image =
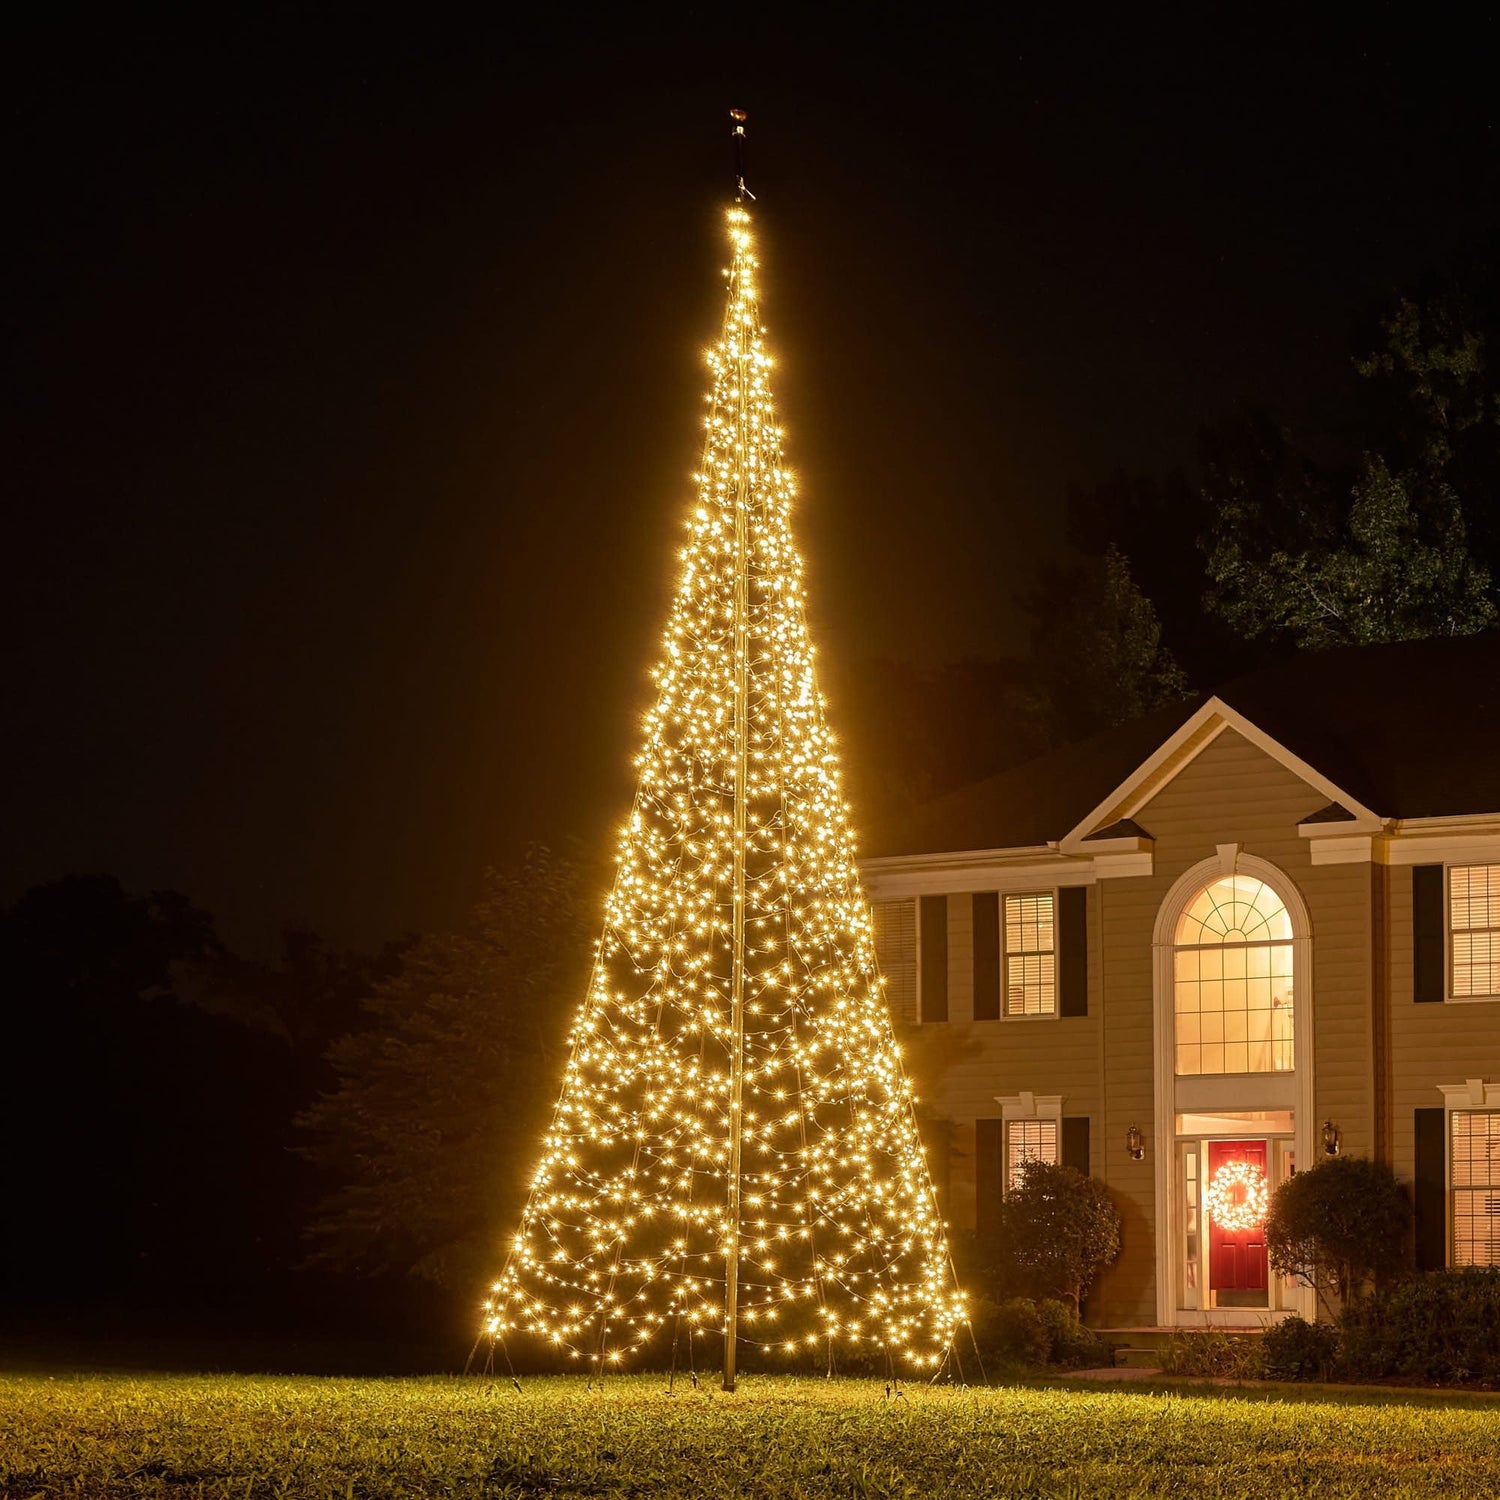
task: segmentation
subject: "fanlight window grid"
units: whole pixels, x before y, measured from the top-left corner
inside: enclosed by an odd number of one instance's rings
[[[1453,997],[1500,996],[1500,864],[1450,868],[1449,875],[1450,937]]]
[[[1006,1014],[1011,1016],[1052,1015],[1056,1012],[1055,902],[1052,892],[1004,897]]]
[[[1293,1030],[1293,958],[1291,921],[1283,902],[1271,887],[1254,877],[1235,875],[1215,880],[1196,895],[1178,920],[1174,958],[1175,1068],[1177,1075],[1234,1074],[1291,1071],[1294,1067]]]
[[[1056,1164],[1058,1157],[1058,1122],[1052,1119],[1010,1120],[1006,1124],[1006,1178],[1009,1190],[1019,1186],[1022,1164],[1028,1160],[1036,1160],[1049,1164]]]
[[[1451,1114],[1453,1210],[1454,1216],[1453,1261],[1454,1265],[1500,1265],[1500,1111],[1456,1111]]]

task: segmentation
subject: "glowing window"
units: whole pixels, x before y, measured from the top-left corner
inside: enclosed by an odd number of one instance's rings
[[[1500,995],[1500,864],[1450,868],[1449,877],[1450,946],[1452,973],[1452,996],[1459,997]]]
[[[1500,1111],[1456,1111],[1451,1114],[1453,1211],[1454,1215],[1453,1258],[1454,1265],[1491,1265],[1500,1263]]]
[[[1006,1179],[1009,1189],[1019,1185],[1022,1162],[1029,1160],[1038,1160],[1048,1164],[1056,1164],[1058,1157],[1058,1122],[1054,1119],[1021,1119],[1006,1121]]]
[[[1253,877],[1236,874],[1213,881],[1191,900],[1177,923],[1174,954],[1175,1068],[1178,1075],[1284,1072],[1293,1070],[1292,923],[1282,900],[1269,885]]]
[[[1005,967],[1005,1009],[1007,1015],[1054,1015],[1056,1011],[1055,899],[1052,892],[1009,896],[1004,897]]]

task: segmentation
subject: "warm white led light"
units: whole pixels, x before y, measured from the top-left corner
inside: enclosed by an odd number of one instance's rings
[[[781,1349],[818,1348],[830,1339],[880,1345],[908,1367],[933,1367],[963,1314],[876,965],[871,925],[806,625],[802,567],[789,526],[793,492],[767,378],[748,213],[738,204],[727,215],[733,256],[722,336],[708,357],[713,383],[682,574],[655,676],[658,698],[646,721],[635,806],[619,838],[617,869],[591,983],[574,1028],[560,1097],[541,1150],[519,1232],[486,1311],[488,1332],[532,1331],[598,1364],[725,1323],[727,1297],[738,1310],[738,1338]]]

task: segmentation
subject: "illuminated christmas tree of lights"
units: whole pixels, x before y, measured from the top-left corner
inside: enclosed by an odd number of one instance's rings
[[[876,962],[871,924],[806,623],[802,568],[789,525],[795,484],[784,462],[759,314],[750,220],[743,196],[727,213],[732,256],[722,336],[712,351],[705,448],[638,773],[590,985],[574,1026],[561,1094],[542,1146],[520,1226],[485,1308],[485,1330],[499,1338],[533,1335],[597,1370],[626,1368],[635,1354],[688,1363],[692,1341],[723,1333],[725,1390],[734,1390],[737,1351],[752,1343],[800,1361],[832,1359],[835,1348],[873,1348],[894,1373],[937,1370],[964,1315]]]

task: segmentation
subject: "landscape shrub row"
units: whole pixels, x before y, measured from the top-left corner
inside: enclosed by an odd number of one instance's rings
[[[1213,1329],[1176,1336],[1165,1352],[1163,1364],[1169,1373],[1244,1379],[1382,1381],[1490,1386],[1500,1385],[1500,1268],[1468,1269],[1429,1273],[1356,1298],[1332,1323],[1309,1323],[1295,1316],[1273,1324],[1259,1340]]]

